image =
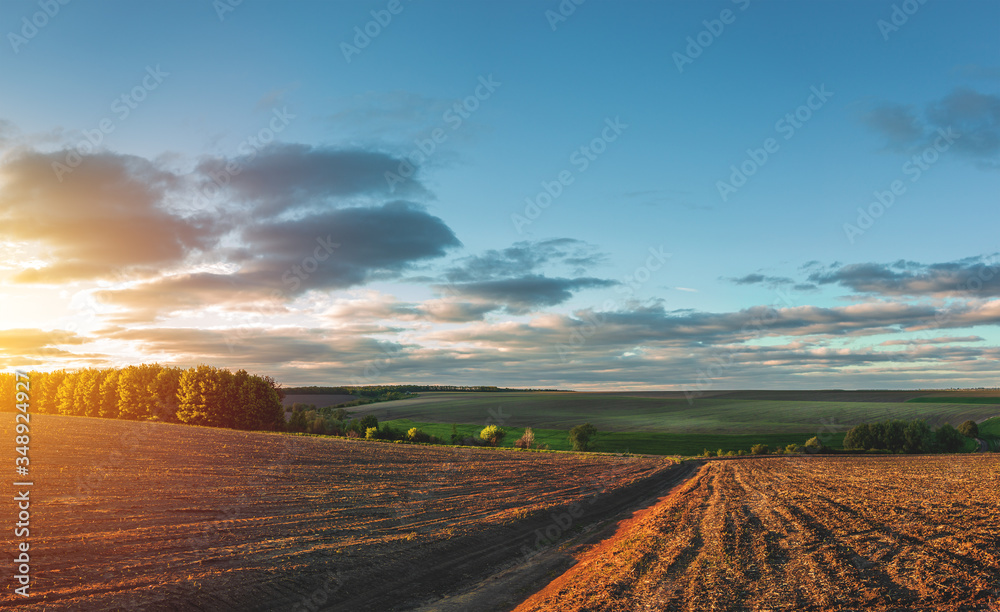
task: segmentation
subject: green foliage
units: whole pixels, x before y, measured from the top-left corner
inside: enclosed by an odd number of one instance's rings
[[[747,455],[747,451],[740,449],[738,452],[738,456],[745,456]]]
[[[797,444],[793,443],[785,446],[785,451],[788,453],[796,453],[803,452],[804,447]]]
[[[873,449],[886,449],[892,452],[917,453],[930,451],[934,444],[933,432],[925,420],[919,419],[914,419],[908,422],[900,420],[891,420],[878,423],[863,423],[855,426],[848,431],[844,440],[844,447],[850,449],[868,450]]]
[[[379,432],[377,427],[369,427],[365,429],[365,438],[368,440],[376,440],[379,436]]]
[[[935,432],[934,436],[937,450],[948,453],[958,452],[964,445],[966,437],[955,428],[949,424],[944,424]]]
[[[495,447],[501,444],[506,435],[506,431],[502,428],[496,425],[490,425],[482,429],[479,437],[488,444]]]
[[[979,429],[977,423],[973,420],[966,420],[958,426],[957,431],[962,435],[971,438],[979,438]]]
[[[716,456],[716,452],[705,448],[702,453],[702,456],[707,458]]]
[[[568,438],[572,445],[574,451],[587,451],[590,443],[597,433],[597,428],[588,422],[573,428],[569,431]]]
[[[412,442],[416,442],[427,443],[431,441],[431,436],[417,428],[413,427],[407,431],[406,439]]]
[[[756,455],[765,455],[769,453],[769,446],[766,444],[755,444],[750,448],[750,453]]]
[[[360,423],[360,427],[363,431],[367,431],[367,429],[372,427],[377,428],[378,426],[378,420],[374,414],[368,414],[361,418]]]

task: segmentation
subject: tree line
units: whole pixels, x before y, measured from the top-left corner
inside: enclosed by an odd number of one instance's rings
[[[898,453],[958,452],[963,446],[965,437],[975,437],[978,433],[975,421],[968,421],[960,425],[958,429],[946,423],[934,431],[923,419],[914,419],[910,421],[894,420],[872,423],[863,423],[855,426],[847,432],[843,445],[845,449],[882,450]]]
[[[250,374],[242,369],[235,372],[206,365],[185,369],[154,364],[144,364],[118,368],[90,368],[71,371],[29,372],[31,412],[132,420],[161,421],[249,430],[283,430],[284,426],[283,391],[271,377]],[[15,409],[14,374],[0,374],[0,410],[11,411]]]

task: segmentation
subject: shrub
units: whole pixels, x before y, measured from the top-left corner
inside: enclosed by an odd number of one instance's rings
[[[814,436],[806,441],[805,446],[805,450],[812,453],[816,453],[824,451],[825,447],[818,437]],[[846,439],[845,441],[845,447],[846,445]]]
[[[710,451],[712,450],[704,449],[702,455],[703,456],[707,458],[708,457],[712,457],[716,456],[716,455],[715,451]]]
[[[369,440],[373,440],[378,439],[379,435],[379,431],[378,431],[377,427],[368,427],[365,431],[365,439]]]
[[[751,447],[750,453],[756,455],[765,455],[769,453],[769,446],[765,444],[756,444]]]
[[[480,438],[491,446],[499,446],[506,435],[506,431],[496,425],[489,425],[480,432]]]
[[[582,425],[578,425],[570,430],[568,438],[572,445],[574,451],[587,451],[591,440],[597,433],[597,429],[588,422]]]
[[[716,452],[716,456],[721,457],[725,456],[726,454],[724,450],[720,448]]]
[[[726,453],[727,456],[737,456],[737,452],[733,450],[731,450]]]
[[[797,453],[802,451],[802,447],[797,444],[793,443],[785,446],[785,451],[788,453]]]
[[[368,431],[366,430],[373,427],[378,428],[378,421],[376,416],[372,414],[368,414],[363,417],[360,421],[360,427],[362,431]]]
[[[741,449],[738,451],[738,455],[741,456],[745,456],[747,455],[747,451]]]
[[[430,437],[427,433],[423,432],[417,428],[413,427],[407,431],[406,439],[413,442],[419,442],[426,443],[431,441]]]
[[[979,438],[979,433],[978,426],[976,422],[972,420],[967,420],[958,426],[957,430],[961,435],[972,438]]]
[[[529,427],[525,429],[523,434],[514,444],[515,447],[523,449],[529,449],[533,447],[535,443],[534,435],[532,429]]]
[[[347,437],[350,438],[360,438],[361,436],[359,432],[355,429],[349,429],[346,433]]]

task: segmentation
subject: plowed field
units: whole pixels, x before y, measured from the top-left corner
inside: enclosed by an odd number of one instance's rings
[[[573,503],[585,509],[573,528],[615,512],[618,499],[641,499],[646,489],[670,472],[670,459],[623,458],[399,445],[51,415],[31,415],[31,598],[14,595],[10,567],[15,551],[10,538],[16,518],[9,484],[4,487],[6,502],[0,506],[8,568],[0,606],[29,610],[389,610],[410,607],[477,583],[501,566],[522,563],[536,530],[550,527],[553,513],[564,515]],[[0,439],[13,440],[13,414],[0,423]],[[0,457],[13,473],[13,444],[8,443]]]
[[[767,458],[711,462],[642,517],[620,529],[616,535],[583,555],[579,563],[517,609],[522,611],[717,610],[848,610],[893,611],[1000,610],[1000,458],[994,455]]]

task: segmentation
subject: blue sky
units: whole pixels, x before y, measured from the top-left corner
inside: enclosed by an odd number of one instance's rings
[[[6,303],[0,338],[0,365],[48,369],[151,361],[243,367],[292,383],[427,382],[582,388],[901,387],[995,386],[1000,310],[995,222],[1000,162],[1000,6],[993,2],[570,2],[314,2],[57,2],[7,2],[0,6],[0,78],[11,85],[0,100],[0,215],[3,219],[0,288]],[[311,272],[288,274],[328,238],[335,243]],[[892,206],[875,205],[876,193],[891,193],[896,180]],[[414,173],[400,182],[388,177],[409,163]]]

